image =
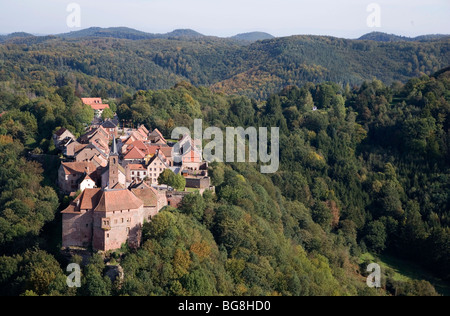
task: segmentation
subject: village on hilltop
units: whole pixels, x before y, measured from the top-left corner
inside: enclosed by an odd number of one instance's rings
[[[190,150],[180,153],[183,157],[178,164],[173,157],[173,147],[177,142],[168,142],[157,128],[151,132],[143,125],[133,128],[121,127],[117,116],[113,119],[101,120],[102,112],[110,106],[103,104],[101,98],[87,98],[82,100],[84,104],[91,106],[95,113],[94,123],[88,127],[84,135],[77,138],[68,129],[60,128],[53,136],[54,145],[62,152],[64,159],[58,171],[58,184],[62,193],[76,197],[62,213],[62,245],[63,249],[76,248],[91,249],[95,251],[106,251],[118,249],[127,242],[130,247],[140,247],[143,222],[148,221],[166,206],[178,207],[185,195],[197,190],[201,195],[206,190],[214,190],[208,175],[208,163],[202,160],[201,154],[196,150],[192,140],[188,134],[178,140],[181,149],[187,147],[182,145],[188,142]],[[178,191],[166,184],[158,184],[158,179],[165,170],[170,170],[176,175],[180,175],[187,181],[184,191]]]

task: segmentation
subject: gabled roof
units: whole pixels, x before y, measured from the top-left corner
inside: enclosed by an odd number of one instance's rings
[[[140,181],[142,182],[133,182],[130,186],[130,188],[135,189],[141,189],[150,188],[150,186],[144,181]]]
[[[90,176],[86,173],[84,177],[81,179],[80,183],[86,180],[89,180],[95,182]]]
[[[142,133],[141,134],[145,136],[146,137],[148,137],[149,133],[148,129],[143,125],[141,125],[140,127],[139,125],[138,131]]]
[[[76,155],[79,155],[83,150],[87,149],[91,150],[93,149],[99,153],[97,154],[104,156],[102,157],[107,158],[107,154],[109,150],[106,146],[106,149],[104,150],[96,145],[97,144],[93,143],[94,142],[90,143],[80,150],[76,152]]]
[[[99,126],[96,131],[97,133],[101,133],[102,135],[108,139],[110,138],[110,134],[109,133],[103,126]]]
[[[65,153],[69,156],[73,156],[77,154],[76,153],[80,152],[83,148],[87,146],[87,144],[81,144],[76,141],[72,142],[67,145],[67,153]]]
[[[60,128],[59,130],[55,132],[55,134],[58,138],[59,137],[65,133],[67,131],[69,131],[65,128]]]
[[[201,154],[196,150],[192,150],[192,147],[191,150],[186,153],[182,155],[183,162],[201,162],[202,160]]]
[[[108,212],[126,210],[134,209],[138,209],[143,206],[143,202],[130,191],[125,189],[123,190],[109,190],[103,191],[99,202],[95,210],[97,212]]]
[[[161,139],[164,143],[168,143],[167,142],[160,131],[157,128],[155,129],[151,132],[149,136],[152,138],[159,138],[160,141]]]
[[[134,147],[136,147],[142,151],[144,152],[146,151],[148,146],[141,140],[136,140],[130,144],[129,143],[127,149],[130,150]]]
[[[147,138],[147,137],[142,135],[141,133],[137,131],[132,131],[134,132],[131,132],[130,136],[134,137],[137,140],[146,140]]]
[[[124,145],[129,145],[136,141],[136,137],[135,139],[132,135],[128,137],[128,138],[124,143]]]
[[[101,126],[104,128],[117,128],[117,126],[113,121],[109,120],[108,120],[104,122]]]
[[[141,151],[141,150],[136,147],[133,147],[124,157],[125,160],[133,160],[144,159],[146,155],[145,154],[145,153]]]
[[[115,190],[125,189],[126,188],[122,185],[123,184],[117,183],[110,189]]]
[[[94,110],[106,110],[104,109],[109,108],[109,105],[105,104],[93,104],[89,106]]]
[[[139,188],[131,190],[136,197],[140,199],[143,203],[145,207],[155,207],[157,206],[158,198],[158,194],[156,190],[150,187],[149,188],[145,188],[139,189]]]
[[[85,173],[86,172],[90,174],[94,173],[96,170],[96,166],[91,162],[62,162],[61,165],[63,168],[66,175],[75,174]]]
[[[145,171],[147,170],[143,164],[128,164],[128,167],[129,169],[134,171],[135,170],[140,170]]]
[[[152,164],[155,160],[159,159],[164,165],[167,168],[169,168],[169,163],[168,165],[167,159],[162,152],[158,151],[157,152],[150,160],[148,164],[148,165]]]
[[[95,188],[97,189],[85,189],[75,200],[71,202],[69,206],[64,210],[60,213],[76,213],[81,211],[79,210],[91,210],[95,208],[97,206],[101,196],[101,189]]]
[[[104,142],[105,141],[100,138],[97,138],[91,142],[90,145],[92,145],[96,147],[102,151],[106,154],[110,152],[108,144]]]
[[[91,139],[100,138],[104,141],[107,142],[109,141],[110,135],[108,131],[101,126],[94,128],[90,130],[79,138],[79,141],[82,143],[86,143],[90,142]]]
[[[103,155],[99,155],[95,156],[90,160],[102,167],[106,167],[108,165],[108,161],[103,157],[101,156]]]
[[[82,102],[87,105],[98,104],[102,104],[102,99],[100,98],[81,98]]]
[[[172,149],[173,149],[172,147],[164,146],[159,146],[159,150],[163,153],[165,157],[170,158],[172,157]]]
[[[146,155],[153,155],[155,154],[158,147],[152,146],[147,144],[140,140],[137,140],[127,146],[126,150],[126,154],[128,154],[133,148],[137,148],[141,151]]]

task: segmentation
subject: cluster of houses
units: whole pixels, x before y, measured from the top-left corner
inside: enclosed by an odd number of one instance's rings
[[[188,191],[178,192],[172,188],[158,183],[158,178],[164,170],[169,169],[185,178],[187,189],[196,189],[201,192],[212,189],[208,175],[208,165],[194,148],[192,139],[187,135],[178,140],[181,149],[186,142],[190,142],[192,149],[182,154],[181,159],[174,159],[172,150],[175,143],[169,143],[157,129],[150,132],[142,125],[135,129],[119,128],[119,121],[112,119],[90,126],[84,135],[77,138],[67,129],[62,128],[53,135],[55,146],[61,150],[65,158],[58,171],[58,184],[63,194],[78,195],[62,213],[63,225],[62,240],[63,248],[75,247],[90,248],[97,251],[107,251],[120,248],[126,242],[133,247],[138,247],[141,239],[141,229],[144,222],[148,221],[167,205],[177,207]],[[100,99],[88,99],[98,101],[97,105],[103,105]]]

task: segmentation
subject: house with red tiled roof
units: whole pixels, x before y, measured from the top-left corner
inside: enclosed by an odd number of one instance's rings
[[[88,145],[86,144],[82,144],[77,141],[76,141],[69,143],[66,147],[66,148],[64,152],[65,156],[69,158],[75,158],[76,153],[80,151],[85,147]]]
[[[90,161],[95,157],[100,155],[104,157],[105,158],[107,157],[107,153],[106,153],[96,145],[92,143],[85,146],[79,151],[75,153],[75,161],[79,162]],[[107,150],[107,149],[108,148],[104,149]]]
[[[125,163],[141,163],[145,162],[146,154],[147,153],[145,153],[137,147],[133,147],[124,155],[123,159]]]
[[[82,102],[87,105],[100,104],[102,104],[103,103],[101,98],[81,98]]]
[[[199,170],[203,163],[202,154],[200,149],[202,144],[196,144],[194,140],[188,135],[181,138],[177,145],[179,152],[174,153],[174,164],[179,165],[181,162],[182,168],[187,168],[193,170]]]
[[[151,132],[153,133],[150,133],[148,138],[151,143],[162,143],[167,144],[167,142],[160,131],[157,129],[156,129]]]
[[[169,168],[170,168],[170,166],[167,160],[167,159],[161,151],[157,151],[157,153],[152,157],[147,166],[149,183],[154,184],[158,184],[158,179],[161,173],[165,170]]]
[[[148,140],[148,137],[150,133],[147,128],[143,125],[140,125],[137,130],[145,139],[146,140]]]
[[[95,141],[99,139],[105,143],[109,143],[110,139],[112,139],[112,138],[107,130],[101,126],[100,126],[96,128],[91,128],[88,132],[80,137],[78,141],[83,144],[87,144]]]
[[[82,193],[85,189],[91,189],[96,188],[96,182],[86,173],[81,179],[79,185],[79,189]]]
[[[98,169],[105,168],[106,168],[108,164],[108,160],[103,156],[101,155],[97,155],[99,156],[94,156],[90,161],[95,164]]]
[[[97,168],[92,162],[62,162],[60,167],[58,171],[58,183],[61,191],[67,193],[74,192],[81,190],[80,183],[85,179],[86,175],[95,183],[99,180]],[[86,187],[88,185],[86,183],[82,186]]]
[[[105,121],[101,126],[109,133],[111,139],[114,135],[114,137],[118,137],[118,125],[113,121],[109,119]]]
[[[148,177],[148,171],[145,165],[143,164],[128,164],[125,169],[126,171],[126,175],[127,183],[138,182],[145,181]]]
[[[101,116],[103,112],[106,108],[110,108],[108,104],[103,104],[102,99],[100,98],[81,98],[82,102],[86,105],[88,105],[94,110],[96,118],[97,117],[101,117]]]
[[[155,149],[152,153],[150,145],[147,144],[140,140],[137,140],[133,142],[128,144],[125,151],[124,150],[124,155],[125,155],[135,147],[142,151],[145,155],[149,155],[149,154],[153,155],[154,154],[156,150]]]
[[[173,160],[173,152],[172,154],[173,148],[166,145],[163,146],[157,145],[158,149],[165,157],[169,166],[173,166],[174,161]]]
[[[122,154],[126,154],[129,151],[128,146],[129,146],[134,142],[137,140],[137,139],[132,136],[128,136],[128,138],[124,139],[122,139],[122,146],[121,148]]]

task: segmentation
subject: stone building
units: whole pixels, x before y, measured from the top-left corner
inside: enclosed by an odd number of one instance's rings
[[[135,248],[140,246],[142,225],[156,215],[161,208],[167,205],[167,200],[164,195],[149,187],[136,188],[132,191],[125,189],[112,190],[90,189],[84,190],[62,213],[63,230],[62,231],[62,248],[75,247],[91,248],[96,251],[106,251],[118,249],[126,243]]]
[[[63,162],[60,167],[58,171],[58,184],[61,191],[67,193],[76,192],[82,188],[91,185],[86,183],[80,186],[81,182],[86,179],[86,174],[95,184],[98,180],[98,173],[96,165],[91,162]]]

